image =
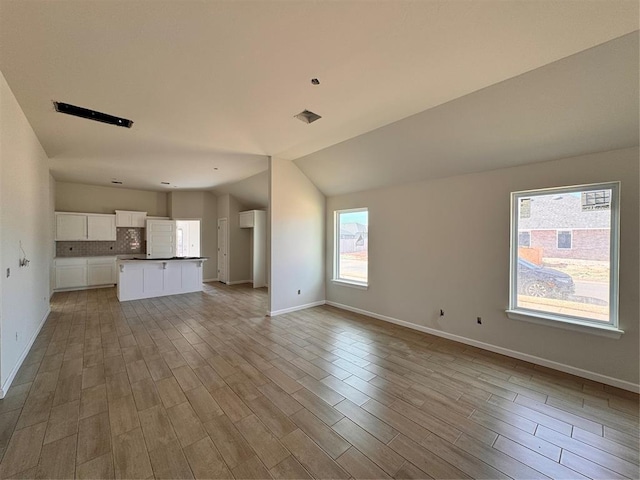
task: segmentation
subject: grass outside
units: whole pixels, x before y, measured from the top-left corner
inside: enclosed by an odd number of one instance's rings
[[[544,257],[542,266],[555,269],[563,272],[569,275],[576,281],[583,281],[605,283],[609,283],[609,261],[603,261],[585,260],[561,258],[550,258]]]

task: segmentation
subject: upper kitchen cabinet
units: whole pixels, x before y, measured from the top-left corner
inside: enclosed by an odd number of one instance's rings
[[[116,241],[116,236],[115,215],[71,213],[56,212],[56,241]]]
[[[87,215],[87,240],[98,241],[116,241],[116,230],[115,215]]]
[[[125,227],[144,228],[147,215],[147,212],[130,211],[126,211],[116,210],[116,221],[116,227]]]
[[[63,241],[87,240],[87,214],[77,214],[57,213],[56,211],[56,240]]]
[[[255,224],[255,219],[256,213],[255,209],[250,211],[239,212],[239,228],[253,228]]]

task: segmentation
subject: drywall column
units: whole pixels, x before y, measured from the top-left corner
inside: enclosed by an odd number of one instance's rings
[[[324,271],[325,246],[324,237],[325,197],[295,164],[287,160],[270,158],[269,165],[269,223],[270,227],[269,262],[269,314],[275,315],[323,304],[325,300]]]

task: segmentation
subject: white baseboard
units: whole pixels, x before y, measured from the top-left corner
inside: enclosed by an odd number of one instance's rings
[[[10,387],[14,379],[24,360],[28,354],[37,336],[40,332],[42,327],[51,311],[50,307],[48,307],[43,318],[25,348],[17,362],[4,383],[0,389],[0,399],[4,398]]]
[[[367,316],[437,336],[507,356],[588,379],[636,393],[640,393],[640,384],[636,384],[568,365],[543,358],[464,337],[391,317],[364,310],[335,302],[327,301],[325,304],[338,308]]]
[[[252,280],[242,280],[238,281],[230,281],[225,284],[229,285],[234,285],[241,284],[252,283]]]
[[[275,316],[296,311],[314,307],[323,305],[327,302],[324,300],[314,302],[307,304],[291,307],[284,309],[273,311],[268,311],[268,316]]]
[[[202,281],[203,283],[212,282],[216,282],[220,280],[216,277],[216,278],[207,279],[203,279]]]

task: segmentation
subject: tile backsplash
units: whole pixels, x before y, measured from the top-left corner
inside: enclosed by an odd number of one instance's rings
[[[62,257],[104,256],[123,254],[144,254],[146,250],[144,228],[139,228],[119,227],[117,230],[117,237],[116,241],[60,241],[56,242],[56,257]]]

